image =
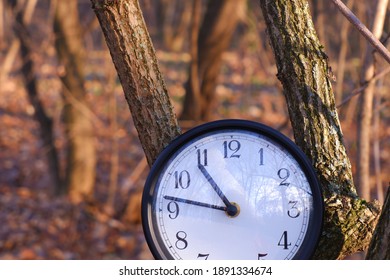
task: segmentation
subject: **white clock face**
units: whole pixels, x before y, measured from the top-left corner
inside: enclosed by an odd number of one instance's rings
[[[195,138],[184,145],[166,161],[155,184],[151,213],[156,250],[162,258],[189,259],[292,259],[300,249],[307,232],[313,209],[313,194],[307,178],[300,165],[286,149],[269,138],[250,131],[240,130],[222,130]]]

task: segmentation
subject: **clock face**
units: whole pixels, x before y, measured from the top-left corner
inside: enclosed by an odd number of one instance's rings
[[[198,127],[182,135],[164,150],[153,167],[146,183],[143,198],[142,209],[144,232],[151,251],[156,259],[305,259],[310,258],[316,247],[322,224],[322,195],[312,168],[302,152],[288,139],[278,132],[263,125],[246,121],[234,120],[226,120],[211,123]]]

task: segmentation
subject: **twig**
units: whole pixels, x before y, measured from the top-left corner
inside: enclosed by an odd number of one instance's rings
[[[352,12],[341,0],[331,0],[344,15],[358,30],[372,45],[383,57],[389,64],[390,62],[390,53],[387,49],[371,32]]]
[[[371,80],[367,81],[365,84],[358,88],[352,91],[352,93],[347,97],[339,104],[338,103],[337,108],[339,108],[346,104],[348,102],[355,96],[361,93],[366,89],[369,84],[374,82],[381,78],[387,74],[390,73],[390,67],[387,67],[382,71],[374,76]]]

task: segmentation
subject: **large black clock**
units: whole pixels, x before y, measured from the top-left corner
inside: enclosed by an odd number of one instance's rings
[[[146,182],[142,200],[142,218],[145,237],[155,259],[309,259],[316,248],[321,231],[323,216],[323,200],[321,190],[313,168],[310,162],[297,146],[288,138],[270,127],[254,122],[242,120],[224,120],[207,123],[194,128],[175,139],[160,155],[153,166]]]

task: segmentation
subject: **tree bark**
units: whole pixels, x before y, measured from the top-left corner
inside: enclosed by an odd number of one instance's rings
[[[60,75],[63,86],[63,96],[65,104],[64,109],[64,117],[66,134],[68,143],[66,177],[65,179],[66,189],[57,190],[62,193],[67,192],[72,200],[77,203],[87,197],[92,195],[95,181],[96,153],[94,131],[91,120],[82,109],[87,107],[86,96],[86,92],[84,86],[84,56],[85,52],[81,35],[81,27],[78,16],[77,0],[57,1],[54,20],[55,44],[58,56],[59,62],[63,66],[64,70]]]
[[[381,214],[376,228],[370,244],[369,248],[367,252],[366,259],[386,260],[390,260],[390,187],[389,185],[387,193]]]
[[[130,111],[149,165],[152,165],[159,153],[175,138],[181,133],[168,94],[163,78],[158,65],[154,49],[150,38],[137,0],[91,0],[93,7],[101,26],[115,66],[119,76]]]
[[[357,184],[360,195],[366,200],[370,200],[370,193],[371,189],[370,185],[370,151],[372,118],[374,94],[375,92],[376,83],[370,83],[365,90],[359,97],[358,122],[358,134],[357,141],[358,145],[357,150]],[[379,0],[377,6],[372,29],[373,34],[378,40],[381,36],[383,29],[388,2],[388,0]],[[361,84],[367,83],[369,81],[375,76],[375,70],[373,54],[373,47],[368,43],[364,61],[364,65],[362,71]]]
[[[327,57],[317,37],[310,14],[308,2],[304,0],[289,1],[275,0],[260,0],[260,4],[266,22],[271,43],[275,55],[278,72],[277,76],[282,83],[296,142],[311,160],[323,188],[325,205],[325,215],[323,232],[318,249],[314,257],[318,259],[331,259],[342,258],[352,253],[366,249],[373,233],[379,213],[379,206],[359,199],[353,182],[351,165],[343,143],[343,137],[335,105],[334,97],[329,77],[329,67]]]
[[[183,109],[180,118],[184,120],[207,120],[211,119],[213,106],[215,101],[215,89],[222,62],[222,54],[228,47],[240,17],[240,11],[244,9],[246,2],[242,0],[236,1],[224,0],[222,1],[209,1],[206,13],[199,33],[198,44],[198,58],[193,58],[198,60],[198,79],[194,80],[194,76],[190,73],[186,88],[186,94]],[[200,99],[192,89],[194,88],[193,83],[198,83],[200,88]],[[199,107],[201,110],[194,110],[193,107]]]

